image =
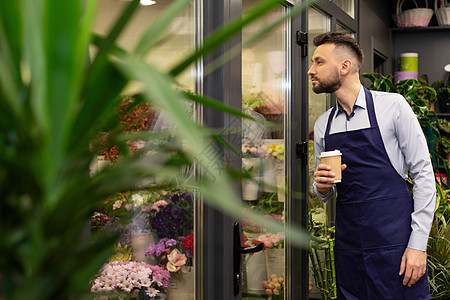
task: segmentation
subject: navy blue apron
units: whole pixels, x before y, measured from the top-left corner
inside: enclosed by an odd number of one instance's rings
[[[413,210],[413,201],[406,182],[394,169],[386,152],[376,118],[372,96],[366,88],[365,94],[370,127],[365,129],[329,134],[332,120],[336,110],[336,106],[332,109],[328,122],[325,134],[325,151],[331,151],[339,148],[342,154],[342,163],[348,165],[342,176],[342,182],[337,184],[337,195],[335,231],[335,262],[337,277],[337,287],[338,299],[352,299],[364,300],[379,299],[406,300],[421,299],[431,299],[426,273],[416,284],[411,287],[403,286],[403,276],[399,276],[401,260],[409,240],[411,232],[411,214]]]

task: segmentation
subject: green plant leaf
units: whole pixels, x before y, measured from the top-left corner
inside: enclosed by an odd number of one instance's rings
[[[163,39],[162,35],[165,33],[169,26],[173,21],[187,6],[193,0],[177,0],[167,9],[163,11],[159,17],[154,21],[142,36],[135,48],[134,53],[141,55],[145,54],[149,51]]]

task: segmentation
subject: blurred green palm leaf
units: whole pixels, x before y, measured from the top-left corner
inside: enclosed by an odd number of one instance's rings
[[[202,155],[202,151],[210,146],[212,133],[194,122],[180,105],[188,99],[177,87],[175,76],[201,57],[213,50],[247,24],[266,13],[279,2],[275,0],[262,1],[251,16],[220,30],[167,75],[143,61],[142,56],[163,39],[163,30],[190,1],[177,0],[171,8],[151,25],[132,54],[119,48],[114,43],[138,6],[138,0],[129,3],[107,36],[94,39],[91,30],[98,2],[94,0],[63,1],[49,0],[1,0],[0,5],[0,188],[2,199],[0,203],[0,299],[4,294],[7,299],[67,299],[71,297],[82,298],[89,290],[88,282],[110,255],[114,237],[101,237],[92,242],[89,238],[89,221],[93,209],[110,194],[126,189],[135,189],[137,182],[157,174],[169,180],[176,176],[184,182],[199,189],[213,205],[237,216],[241,213],[240,203],[225,169],[208,168],[209,161]],[[115,110],[125,87],[132,80],[142,82],[142,92],[155,106],[164,111],[174,127],[170,147],[144,156],[123,151],[123,157],[119,163],[91,177],[88,170],[94,154],[89,151],[89,145],[101,128],[107,125],[114,140],[124,143],[125,136],[121,133],[119,121],[115,117]],[[212,178],[194,179],[179,173],[180,167],[188,166],[195,162],[212,174]],[[189,99],[241,117],[248,117],[207,97],[193,96]],[[288,228],[288,232],[298,244],[305,244],[304,233]],[[94,41],[98,50],[92,62],[88,59],[88,49]],[[156,138],[157,134],[143,133],[146,138]],[[283,230],[282,225],[273,222],[274,229]],[[267,225],[267,221],[256,221]]]

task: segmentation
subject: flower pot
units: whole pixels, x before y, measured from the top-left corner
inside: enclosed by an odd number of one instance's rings
[[[284,248],[278,248],[280,249],[274,248],[276,249],[267,249],[264,251],[266,258],[266,264],[267,278],[270,278],[271,275],[274,274],[278,277],[285,273],[285,257]]]
[[[184,267],[175,274],[171,274],[169,281],[169,285],[167,291],[167,300],[194,300],[195,277],[194,268],[192,267]]]

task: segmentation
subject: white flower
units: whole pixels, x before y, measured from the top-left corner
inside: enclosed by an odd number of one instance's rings
[[[144,199],[143,196],[138,193],[134,193],[131,198],[132,202],[137,206],[139,206],[143,204],[144,203]]]

